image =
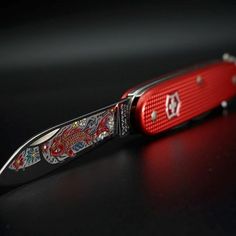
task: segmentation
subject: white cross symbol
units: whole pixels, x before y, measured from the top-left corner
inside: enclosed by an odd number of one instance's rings
[[[171,103],[169,104],[169,108],[171,111],[171,113],[174,113],[176,109],[177,103],[176,104],[175,99],[173,96],[171,99]]]
[[[166,112],[168,119],[170,119],[174,117],[179,116],[179,114],[181,103],[178,92],[176,92],[170,95],[167,95],[166,100]]]

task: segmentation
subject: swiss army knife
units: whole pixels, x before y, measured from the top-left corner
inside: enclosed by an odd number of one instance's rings
[[[146,135],[155,135],[175,127],[220,105],[227,106],[227,101],[236,95],[236,58],[228,54],[224,54],[222,59],[199,65],[154,79],[132,88],[125,92],[120,101],[111,105],[53,127],[34,136],[17,149],[0,170],[0,185],[15,185],[29,181],[43,175],[68,162],[78,157],[84,152],[112,138],[125,136],[132,133],[135,130]]]

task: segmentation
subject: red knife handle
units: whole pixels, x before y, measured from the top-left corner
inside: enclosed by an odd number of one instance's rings
[[[150,86],[139,96],[133,113],[135,121],[143,132],[149,135],[154,135],[163,131],[169,129],[208,111],[219,105],[224,101],[228,100],[236,94],[236,63],[221,61],[211,64],[177,75],[165,80],[160,80],[160,82],[154,83]]]

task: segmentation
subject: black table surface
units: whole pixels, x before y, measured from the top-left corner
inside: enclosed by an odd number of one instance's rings
[[[149,137],[139,134],[114,139],[62,167],[50,174],[29,183],[16,187],[0,187],[0,235],[236,235],[236,101],[232,100],[227,110],[217,109],[207,116],[193,121],[182,127],[154,137]],[[93,8],[92,12],[85,7],[80,11],[78,7],[70,14],[62,14],[64,5],[54,17],[31,13],[28,19],[17,15],[5,25],[1,22],[0,57],[1,96],[0,103],[1,166],[6,161],[16,148],[32,135],[49,127],[110,104],[117,101],[125,90],[136,84],[159,75],[201,62],[220,57],[225,52],[236,52],[236,16],[234,3],[215,1],[213,6],[210,2],[207,8],[202,8],[197,1],[192,5],[143,5],[115,8]]]

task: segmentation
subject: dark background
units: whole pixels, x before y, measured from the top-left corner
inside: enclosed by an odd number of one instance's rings
[[[126,89],[150,78],[187,66],[219,57],[225,52],[236,53],[236,6],[234,1],[180,1],[112,3],[90,2],[85,3],[57,2],[44,3],[34,1],[31,5],[15,2],[1,4],[0,39],[0,131],[1,151],[0,166],[4,163],[18,146],[35,133],[54,125],[110,104],[118,100]],[[217,110],[206,118],[190,124],[186,127],[152,138],[136,134],[122,139],[115,139],[65,166],[57,171],[38,180],[16,188],[0,188],[0,235],[236,235],[236,112],[236,103],[234,100],[227,111]]]

